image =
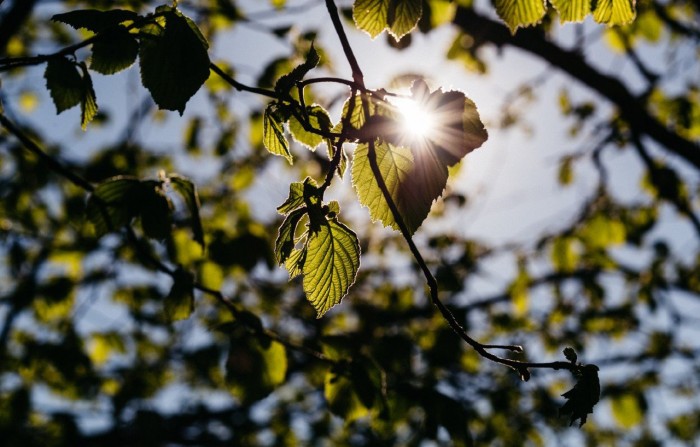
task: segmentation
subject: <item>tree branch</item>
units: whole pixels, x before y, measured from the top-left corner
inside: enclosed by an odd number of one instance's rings
[[[670,130],[656,118],[651,115],[641,100],[633,95],[625,85],[617,78],[603,74],[585,61],[578,52],[566,50],[545,38],[541,31],[530,29],[521,29],[514,35],[502,24],[479,14],[470,8],[458,7],[453,23],[464,32],[499,46],[509,45],[529,52],[564,72],[607,99],[618,108],[621,115],[631,126],[647,135],[670,151],[700,170],[700,146]]]

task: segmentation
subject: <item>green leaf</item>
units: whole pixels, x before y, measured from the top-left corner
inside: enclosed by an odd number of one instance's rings
[[[360,261],[360,249],[358,240],[354,232],[335,219],[327,220],[314,224],[313,216],[311,226],[307,234],[307,241],[302,249],[294,249],[287,259],[286,266],[292,278],[299,275],[303,275],[303,288],[308,299],[316,310],[318,319],[335,305],[339,304],[355,280]]]
[[[369,415],[369,409],[364,403],[356,391],[352,378],[344,374],[331,371],[326,376],[324,388],[324,395],[328,404],[330,411],[343,418],[347,424],[355,420]]]
[[[263,143],[269,152],[275,155],[282,156],[291,164],[293,164],[293,158],[289,150],[289,143],[284,134],[284,130],[282,124],[282,118],[275,103],[271,103],[265,110],[263,124]]]
[[[499,16],[508,26],[513,33],[520,27],[530,26],[539,23],[546,13],[546,2],[542,0],[493,0],[494,5]]]
[[[204,250],[205,246],[204,233],[200,217],[200,203],[197,188],[191,180],[183,176],[176,174],[170,174],[168,178],[174,190],[178,192],[183,198],[190,214],[191,218],[190,224],[193,232],[193,238]]]
[[[138,179],[131,177],[119,176],[106,180],[98,185],[88,200],[86,208],[87,219],[93,224],[98,237],[122,227],[130,222],[137,212],[137,202],[141,189],[141,183]]]
[[[593,408],[600,398],[600,385],[598,375],[599,368],[595,365],[584,365],[577,373],[578,378],[577,382],[573,388],[562,395],[568,400],[560,409],[559,414],[570,414],[570,426],[576,419],[580,419],[580,427],[587,421],[587,415],[593,412]]]
[[[290,184],[290,191],[287,200],[276,209],[281,214],[287,214],[300,206],[304,205],[304,190],[307,183],[315,187],[315,181],[308,176],[303,182],[294,182]]]
[[[588,220],[580,230],[581,237],[588,246],[598,249],[604,249],[610,246],[618,245],[624,243],[626,238],[626,229],[624,223],[614,217],[599,213]]]
[[[80,66],[83,72],[82,83],[82,95],[80,104],[81,106],[81,126],[83,130],[86,130],[88,123],[92,121],[97,114],[98,110],[97,102],[90,75],[84,63],[81,63]]]
[[[302,124],[295,116],[291,116],[289,122],[289,130],[293,138],[298,142],[313,150],[323,141],[323,136],[306,130]],[[331,126],[331,118],[327,111],[321,106],[315,104],[307,107],[306,115],[308,118],[308,125],[317,130],[326,132],[330,130]]]
[[[226,378],[230,386],[231,392],[237,396],[245,403],[251,403],[266,396],[276,387],[284,382],[287,371],[287,363],[286,349],[281,343],[249,334],[247,331],[235,330],[231,335],[231,342],[226,363]]]
[[[388,19],[390,0],[356,0],[353,5],[353,20],[358,28],[368,33],[373,38],[379,35],[383,30],[389,26]]]
[[[115,9],[106,11],[92,10],[76,10],[61,14],[54,15],[51,20],[64,23],[76,29],[86,29],[93,32],[98,33],[127,21],[131,21],[135,20],[139,17],[137,13],[127,10]]]
[[[49,59],[44,75],[47,87],[59,114],[79,104],[83,99],[84,92],[83,81],[75,64],[63,56]]]
[[[625,394],[613,396],[611,399],[611,406],[613,418],[619,427],[628,430],[640,424],[643,420],[643,412],[640,406],[638,398],[634,394],[625,393]]]
[[[423,12],[423,0],[396,0],[391,2],[388,16],[389,20],[389,33],[395,37],[397,41],[414,29],[421,17]]]
[[[561,23],[568,22],[579,22],[584,20],[591,10],[591,0],[550,0],[552,4],[559,14]]]
[[[275,84],[275,91],[282,94],[287,94],[291,88],[293,88],[297,82],[302,80],[305,75],[319,64],[320,58],[318,53],[312,44],[304,62],[296,67],[289,73],[282,76]]]
[[[191,315],[194,310],[193,275],[189,272],[183,269],[176,269],[174,276],[174,281],[171,289],[169,293],[165,298],[164,307],[165,314],[169,321],[176,321],[186,319]]]
[[[90,69],[106,75],[110,75],[123,70],[131,66],[135,61],[138,55],[139,45],[135,37],[124,28],[120,27],[111,31],[107,31],[101,35],[99,39],[92,45],[92,55],[90,61]]]
[[[611,26],[616,25],[624,25],[633,21],[636,15],[635,0],[594,0],[593,11],[593,17],[596,22],[606,24]]]
[[[141,44],[139,54],[140,58],[142,83],[148,89],[157,105],[162,109],[178,111],[182,116],[187,102],[199,89],[208,78],[210,61],[207,52],[208,44],[192,20],[176,10],[168,7],[162,7],[157,10],[162,13],[165,24],[155,23],[141,28]]]

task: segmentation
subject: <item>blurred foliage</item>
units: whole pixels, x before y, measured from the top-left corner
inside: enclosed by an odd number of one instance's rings
[[[551,107],[560,111],[570,139],[552,175],[566,191],[577,188],[576,217],[537,229],[524,243],[498,245],[468,238],[428,219],[418,231],[420,248],[456,321],[485,344],[521,343],[526,354],[509,353],[509,358],[562,360],[562,349],[575,374],[536,369],[526,384],[511,370],[487,361],[459,339],[425,297],[425,284],[401,236],[349,216],[354,232],[338,220],[339,202],[323,202],[320,185],[329,169],[345,173],[346,152],[325,140],[328,133],[353,127],[359,139],[377,136],[380,112],[364,127],[364,114],[333,127],[332,116],[344,100],[323,89],[294,88],[312,69],[331,76],[342,57],[324,47],[329,20],[308,23],[303,12],[319,13],[317,2],[208,0],[182,0],[166,6],[147,0],[66,0],[55,2],[8,0],[0,5],[0,96],[3,127],[0,140],[0,438],[6,446],[286,445],[521,445],[693,445],[700,442],[698,300],[700,296],[699,209],[700,127],[697,2],[681,0],[571,2],[562,0],[519,11],[514,0],[484,5],[462,0],[339,2],[347,22],[375,36],[387,30],[397,58],[418,34],[449,28],[454,35],[443,56],[482,76],[502,60],[492,49],[519,48],[564,74],[567,83]],[[263,32],[285,48],[254,66],[255,89],[277,95],[269,105],[225,80],[251,68],[239,65],[231,32],[247,27]],[[518,78],[490,134],[525,124],[527,104],[550,84]],[[431,209],[437,222],[456,221],[472,202],[448,184],[447,194]],[[620,153],[642,170],[633,196],[624,195],[612,184],[622,173]],[[36,115],[67,111],[77,105],[81,110],[75,133],[52,128]],[[277,177],[294,182],[277,218],[263,185]],[[561,36],[557,21],[579,21],[590,13],[597,22],[628,24],[606,28],[573,24],[576,43]],[[608,50],[635,74],[617,72],[594,59]],[[325,275],[326,256],[337,239],[347,254]],[[410,230],[417,230],[437,194],[429,193]],[[645,61],[644,51],[664,55],[665,71]],[[89,189],[66,177],[50,160],[90,182]],[[436,148],[440,173],[457,162]],[[137,93],[122,80],[133,73],[145,87]],[[489,278],[492,294],[474,298],[482,279]],[[291,282],[278,263],[305,277]],[[50,158],[25,150],[34,141]],[[331,314],[315,318],[339,302],[354,282],[349,294]],[[97,80],[116,86],[109,92],[96,88]],[[213,61],[224,76],[201,68]],[[474,106],[461,93],[460,111]],[[508,25],[489,19],[494,8]],[[127,107],[111,104],[128,95]],[[427,95],[459,95],[437,89]],[[493,280],[492,264],[503,272]],[[317,230],[304,239],[304,227]]]

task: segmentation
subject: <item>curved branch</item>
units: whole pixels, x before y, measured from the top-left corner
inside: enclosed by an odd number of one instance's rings
[[[549,63],[572,77],[607,99],[618,108],[621,115],[631,126],[644,133],[666,148],[670,152],[675,154],[700,170],[700,146],[670,130],[649,112],[641,101],[619,79],[602,73],[586,62],[578,52],[566,50],[545,38],[541,31],[530,29],[521,29],[514,35],[502,24],[479,14],[470,8],[458,7],[453,23],[464,32],[499,46],[509,45],[528,52]]]

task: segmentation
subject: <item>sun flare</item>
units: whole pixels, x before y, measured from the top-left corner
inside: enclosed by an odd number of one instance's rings
[[[409,139],[414,140],[423,141],[429,139],[434,129],[435,125],[434,117],[423,107],[417,102],[408,98],[393,98],[392,102],[397,108],[401,114],[401,119],[403,130]]]

